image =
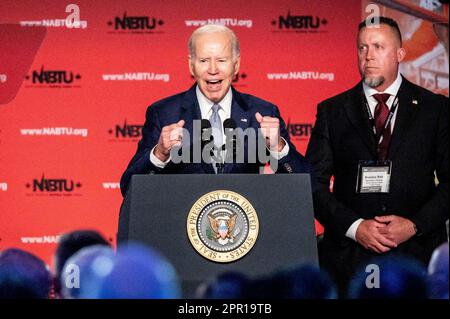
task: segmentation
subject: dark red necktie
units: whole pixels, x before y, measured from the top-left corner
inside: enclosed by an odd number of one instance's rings
[[[389,114],[389,109],[385,102],[390,98],[390,94],[374,94],[373,97],[377,100],[378,104],[376,106],[374,114],[374,118],[377,136],[383,136],[382,142],[378,144],[378,159],[382,160],[386,160],[390,143],[391,135],[390,122],[388,127],[384,128]]]

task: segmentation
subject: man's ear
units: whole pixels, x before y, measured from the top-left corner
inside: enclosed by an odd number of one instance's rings
[[[240,66],[240,56],[238,56],[236,60],[234,62],[234,76],[236,76],[238,74]]]
[[[397,50],[397,59],[398,63],[402,62],[404,59],[406,55],[406,50],[402,47]]]
[[[193,63],[193,59],[189,54],[188,59],[188,64],[191,75],[194,76],[194,68]]]

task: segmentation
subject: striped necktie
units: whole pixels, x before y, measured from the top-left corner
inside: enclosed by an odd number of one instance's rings
[[[221,150],[223,143],[222,128],[222,124],[221,119],[219,114],[220,106],[219,104],[214,104],[212,107],[212,114],[209,119],[211,124],[212,129],[213,141],[215,146],[215,150],[214,153],[216,158],[217,158],[222,155],[220,150]],[[212,160],[213,168],[217,174],[217,170],[216,161]]]

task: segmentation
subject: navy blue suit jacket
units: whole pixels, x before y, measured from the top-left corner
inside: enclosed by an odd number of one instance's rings
[[[147,109],[146,118],[142,133],[142,138],[139,143],[136,153],[130,162],[121,179],[121,192],[125,196],[132,175],[137,174],[191,174],[198,173],[215,174],[213,167],[210,163],[203,162],[199,163],[177,163],[169,162],[166,167],[162,169],[157,167],[150,162],[150,152],[158,142],[161,131],[163,127],[177,122],[181,120],[185,120],[184,128],[188,130],[192,140],[193,130],[193,120],[201,120],[201,114],[196,94],[196,84],[187,91],[164,99],[153,104]],[[236,123],[237,127],[244,130],[250,127],[258,129],[259,125],[254,115],[258,112],[264,116],[276,117],[280,119],[280,133],[290,146],[288,155],[279,160],[276,173],[310,173],[310,168],[305,158],[296,151],[295,147],[290,141],[286,126],[280,115],[278,108],[272,104],[256,97],[238,92],[232,87],[232,96],[231,117]],[[224,163],[224,173],[258,173],[260,168],[264,163],[258,162],[254,163]]]

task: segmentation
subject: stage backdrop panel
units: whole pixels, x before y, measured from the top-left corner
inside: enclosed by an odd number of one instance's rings
[[[0,39],[10,39],[0,44],[0,249],[15,247],[26,249],[43,258],[50,264],[58,237],[61,233],[81,228],[98,229],[111,243],[115,241],[119,209],[122,200],[118,180],[136,149],[148,105],[160,99],[187,89],[194,83],[188,71],[187,38],[195,28],[206,23],[223,23],[235,31],[241,42],[241,69],[233,85],[240,91],[258,96],[278,105],[288,125],[292,140],[300,152],[304,155],[315,118],[317,103],[353,86],[360,78],[357,72],[355,42],[357,26],[361,19],[361,0],[327,1],[270,0],[226,1],[115,1],[99,2],[80,0],[70,7],[68,1],[0,1]],[[76,25],[68,25],[72,18],[78,15],[81,21]]]

